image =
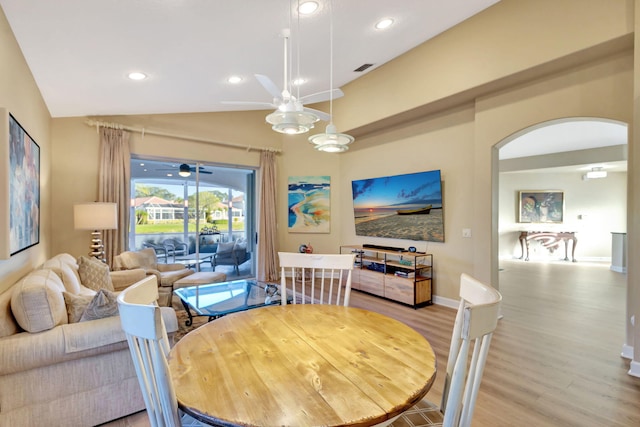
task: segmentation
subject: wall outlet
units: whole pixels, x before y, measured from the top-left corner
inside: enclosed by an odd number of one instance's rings
[[[471,229],[466,228],[462,230],[462,237],[465,238],[471,238],[472,236]]]

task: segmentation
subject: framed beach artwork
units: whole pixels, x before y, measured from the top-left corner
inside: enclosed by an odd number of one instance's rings
[[[330,233],[330,176],[290,176],[288,180],[288,231],[294,233]]]
[[[38,244],[40,239],[40,147],[13,116],[5,109],[0,109],[0,150],[2,154],[0,185],[2,198],[5,203],[0,216],[0,222],[4,231],[0,244],[0,259],[5,259],[26,249]]]
[[[562,223],[564,214],[564,196],[563,191],[551,190],[542,190],[538,191],[530,190],[519,191],[519,218],[518,222],[523,223]]]
[[[352,181],[352,190],[356,236],[364,236],[434,242],[444,242],[444,223],[441,173],[440,169],[422,172],[362,179]]]

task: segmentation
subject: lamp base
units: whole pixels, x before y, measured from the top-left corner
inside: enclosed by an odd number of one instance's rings
[[[91,251],[89,252],[89,256],[93,257],[99,260],[104,263],[106,263],[104,248],[104,245],[101,238],[101,231],[96,230],[91,233],[92,234],[91,245],[90,244]]]

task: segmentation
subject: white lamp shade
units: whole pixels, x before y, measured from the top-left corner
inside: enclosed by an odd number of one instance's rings
[[[74,204],[74,225],[75,229],[84,230],[96,230],[117,229],[118,218],[117,203],[97,202],[90,203]]]

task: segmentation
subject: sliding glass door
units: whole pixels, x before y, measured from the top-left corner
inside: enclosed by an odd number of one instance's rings
[[[255,170],[172,159],[133,158],[131,164],[131,218],[129,238],[129,247],[135,251],[149,246],[154,248],[161,262],[179,262],[196,269],[222,271],[230,278],[255,277]]]

